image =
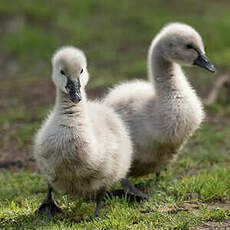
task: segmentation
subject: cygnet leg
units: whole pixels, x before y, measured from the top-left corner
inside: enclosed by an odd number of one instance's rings
[[[46,215],[50,220],[50,218],[55,216],[55,215],[60,213],[64,213],[62,209],[56,205],[54,201],[53,202],[52,194],[52,190],[53,190],[51,186],[48,186],[48,192],[47,196],[44,201],[43,201],[41,205],[35,212],[35,214]]]
[[[100,211],[101,205],[104,199],[106,192],[106,191],[105,187],[104,187],[100,189],[97,194],[96,199],[96,206],[94,215],[96,219],[97,218],[98,218],[100,214]]]
[[[147,195],[142,192],[135,187],[127,178],[123,178],[122,180],[121,178],[121,183],[125,193],[132,195],[133,195],[137,198],[135,199],[139,201],[142,200],[147,199]]]

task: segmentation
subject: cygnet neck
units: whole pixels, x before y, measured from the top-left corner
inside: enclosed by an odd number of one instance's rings
[[[181,67],[176,63],[168,60],[164,57],[162,53],[160,44],[158,43],[151,47],[148,59],[148,71],[150,81],[152,81],[155,88],[155,90],[158,95],[161,94],[170,94],[175,91],[179,90],[180,83],[179,82],[180,80],[184,82],[185,79],[181,79],[183,75]]]

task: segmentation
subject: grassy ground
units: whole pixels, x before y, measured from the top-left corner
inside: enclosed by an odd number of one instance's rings
[[[221,226],[230,226],[230,169],[229,165],[230,159],[230,130],[226,127],[226,123],[222,122],[221,126],[215,128],[214,123],[204,125],[195,135],[185,148],[179,160],[166,172],[162,173],[159,184],[154,182],[155,176],[151,175],[133,180],[134,183],[139,183],[141,189],[149,195],[149,200],[139,204],[135,202],[131,203],[124,199],[107,199],[105,204],[101,211],[101,219],[87,222],[86,220],[92,216],[95,206],[93,202],[73,199],[56,194],[56,201],[65,210],[65,215],[60,216],[52,221],[48,221],[44,218],[38,217],[33,214],[45,196],[46,186],[42,178],[38,174],[27,170],[23,170],[15,172],[7,170],[2,171],[0,174],[1,185],[0,190],[1,197],[0,210],[0,229],[70,229],[74,228],[83,229],[148,229],[159,228],[166,229],[170,228],[179,229],[187,229],[193,226],[195,230],[202,227]],[[150,183],[149,179],[154,179]]]
[[[57,201],[65,211],[65,216],[61,216],[50,222],[32,214],[45,196],[46,186],[42,178],[34,171],[31,151],[32,139],[35,132],[40,125],[54,101],[55,92],[49,76],[51,71],[50,58],[55,49],[63,45],[76,45],[85,51],[88,58],[90,75],[89,94],[93,97],[100,95],[105,87],[124,80],[135,78],[146,78],[146,55],[151,40],[163,25],[171,21],[178,21],[185,22],[195,27],[202,34],[207,50],[207,54],[218,69],[218,75],[212,76],[203,70],[194,69],[189,72],[189,78],[200,95],[205,97],[216,77],[223,73],[229,73],[230,53],[230,13],[230,4],[228,0],[217,1],[213,0],[199,1],[168,0],[167,2],[160,0],[147,0],[143,1],[123,0],[110,1],[104,0],[87,0],[70,1],[52,0],[48,3],[41,0],[21,0],[16,3],[6,0],[1,0],[0,9],[1,32],[0,41],[0,81],[0,166],[1,170],[0,175],[0,229],[69,229],[73,228],[92,229],[132,229],[175,228],[179,229],[202,228],[218,225],[223,226],[230,226],[230,168],[229,164],[230,156],[230,132],[229,128],[230,118],[230,106],[223,94],[219,103],[207,108],[207,121],[186,146],[183,151],[180,158],[168,171],[163,173],[158,184],[154,183],[155,175],[132,180],[136,183],[142,183],[141,189],[148,193],[150,199],[140,204],[134,203],[129,203],[125,200],[115,199],[107,199],[106,203],[102,210],[101,220],[86,222],[84,220],[93,215],[94,203],[76,200],[56,195]],[[148,179],[154,179],[151,184]]]

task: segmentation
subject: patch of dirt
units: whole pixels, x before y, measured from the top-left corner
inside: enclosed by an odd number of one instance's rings
[[[12,151],[0,151],[0,169],[13,169],[28,168],[35,169],[35,165],[34,160],[32,156],[32,151],[28,151],[27,147],[22,149],[18,149],[17,151],[10,152]]]
[[[193,201],[184,201],[182,204],[176,207],[177,206],[168,205],[158,208],[157,211],[162,213],[166,212],[167,213],[176,213],[182,211],[188,211],[196,209],[199,209],[199,204],[198,206],[197,202]]]
[[[230,229],[230,219],[226,219],[228,220],[214,221],[209,221],[203,222],[203,225],[199,227],[192,227],[189,229],[194,230],[226,230]],[[205,203],[208,209],[216,209],[220,208],[222,209],[229,210],[230,208],[230,203],[228,202],[218,202],[214,203]]]
[[[230,219],[227,219],[229,220],[225,220],[220,222],[211,221],[204,224],[203,226],[199,227],[192,227],[189,229],[194,230],[226,230],[230,229]]]
[[[230,210],[230,202],[224,202],[226,203],[222,202],[214,202],[216,203],[212,203],[208,204],[208,207],[213,209],[213,208],[217,209],[215,208],[227,209],[225,210]]]
[[[157,209],[158,212],[164,213],[168,213],[172,214],[173,213],[177,213],[183,211],[188,211],[197,210],[195,211],[199,212],[199,206],[197,202],[195,201],[184,201],[183,203],[178,206],[166,205]],[[203,222],[202,226],[197,227],[199,226],[192,227],[189,229],[194,230],[215,230],[230,229],[230,219],[226,219],[228,220],[214,221],[209,221]],[[209,209],[215,209],[219,208],[229,210],[230,208],[230,203],[228,202],[224,203],[222,202],[218,202],[216,203],[209,204],[205,203],[205,206],[209,207],[207,208]]]

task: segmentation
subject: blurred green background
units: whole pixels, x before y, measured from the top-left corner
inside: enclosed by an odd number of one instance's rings
[[[187,23],[195,28],[202,35],[206,48],[207,55],[217,68],[217,74],[213,75],[201,69],[186,69],[190,80],[200,96],[205,97],[218,76],[229,71],[230,55],[230,2],[226,0],[217,1],[213,0],[197,1],[171,0],[91,0],[69,0],[65,1],[57,0],[46,1],[42,0],[17,0],[19,1],[0,0],[0,77],[1,81],[0,88],[0,161],[5,161],[11,156],[14,161],[28,158],[31,154],[31,146],[34,133],[54,102],[55,90],[50,79],[51,69],[50,59],[54,51],[59,47],[65,45],[74,45],[85,51],[88,59],[88,66],[91,77],[88,87],[90,96],[94,98],[102,93],[104,88],[124,80],[136,78],[146,78],[146,56],[151,41],[158,31],[167,23],[177,21]],[[211,111],[219,114],[229,112],[229,106],[223,102],[212,106]]]
[[[0,229],[72,229],[73,220],[78,223],[75,227],[81,229],[188,229],[192,226],[214,226],[213,220],[227,224],[230,229],[230,172],[230,105],[227,90],[223,88],[218,101],[209,106],[205,106],[207,117],[204,123],[184,148],[180,157],[161,177],[159,184],[154,184],[154,175],[131,180],[134,184],[140,181],[143,185],[142,189],[149,195],[150,200],[139,204],[128,205],[125,200],[116,200],[107,201],[106,206],[102,208],[102,220],[83,223],[81,220],[92,215],[95,204],[78,200],[71,202],[64,197],[58,197],[57,201],[66,212],[65,217],[59,218],[57,222],[49,222],[37,217],[33,214],[45,196],[46,185],[43,179],[38,173],[34,173],[32,151],[33,136],[52,107],[55,99],[55,89],[51,80],[51,56],[56,49],[64,45],[73,45],[79,47],[86,53],[91,79],[87,87],[90,98],[96,98],[104,94],[107,88],[122,81],[138,78],[146,79],[146,57],[151,40],[165,24],[176,21],[187,23],[195,28],[203,37],[207,55],[217,69],[217,74],[213,75],[203,69],[195,68],[184,68],[188,78],[200,96],[205,99],[218,78],[230,72],[230,0],[90,0],[16,0],[0,0],[0,164]],[[151,184],[148,179],[153,179]]]

